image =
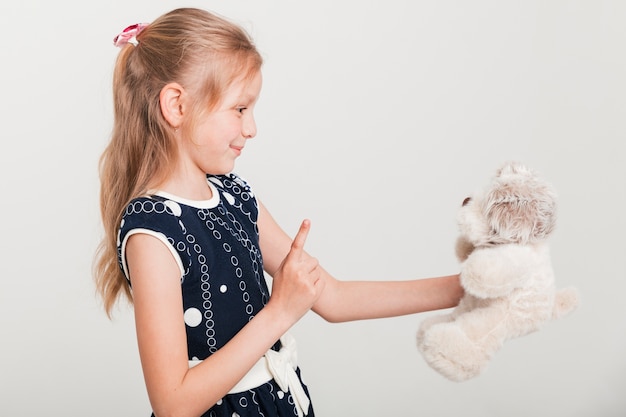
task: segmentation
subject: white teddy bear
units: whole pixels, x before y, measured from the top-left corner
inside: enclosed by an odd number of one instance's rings
[[[462,381],[478,376],[506,340],[522,336],[537,330],[546,322],[571,312],[578,305],[578,294],[575,288],[556,290],[547,240],[556,225],[556,198],[551,186],[522,164],[510,162],[501,167],[489,187],[483,192],[465,199],[458,213],[459,235],[456,246],[456,253],[461,263],[460,281],[465,293],[458,306],[448,314],[429,317],[421,325],[417,334],[417,345],[425,360],[433,368],[452,381]]]

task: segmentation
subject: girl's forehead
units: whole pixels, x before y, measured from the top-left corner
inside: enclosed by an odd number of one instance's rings
[[[225,97],[229,98],[246,99],[250,100],[255,99],[259,96],[262,85],[262,76],[260,71],[256,71],[251,76],[239,78],[232,82],[226,90]]]

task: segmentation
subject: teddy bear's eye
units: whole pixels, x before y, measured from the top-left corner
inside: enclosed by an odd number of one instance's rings
[[[468,197],[464,199],[462,203],[462,206],[466,206],[471,201],[471,197]]]

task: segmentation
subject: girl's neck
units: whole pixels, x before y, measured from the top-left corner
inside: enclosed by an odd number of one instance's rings
[[[192,177],[194,178],[172,176],[155,188],[157,190],[166,192],[166,193],[181,197],[188,200],[201,201],[210,200],[213,196],[213,192],[207,183],[206,175],[199,177]]]

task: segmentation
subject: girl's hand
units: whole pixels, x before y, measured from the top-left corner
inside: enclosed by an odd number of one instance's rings
[[[321,271],[318,261],[304,251],[304,245],[310,229],[310,221],[304,219],[297,234],[292,242],[290,250],[280,265],[273,278],[272,293],[268,306],[272,305],[278,308],[295,323],[309,310],[317,300],[322,292],[324,285],[324,281],[321,277]]]

